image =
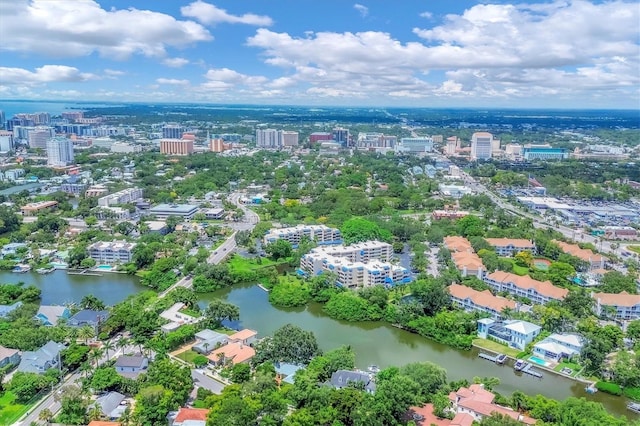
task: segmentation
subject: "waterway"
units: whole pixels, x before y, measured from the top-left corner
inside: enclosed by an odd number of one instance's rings
[[[625,409],[626,400],[599,392],[592,396],[585,393],[583,384],[549,373],[542,380],[524,375],[516,375],[510,366],[499,366],[485,360],[479,359],[477,350],[462,351],[451,348],[381,322],[352,323],[331,319],[323,313],[321,305],[313,303],[304,308],[284,309],[274,308],[268,301],[268,293],[254,285],[241,285],[201,296],[201,305],[205,306],[213,298],[222,298],[240,307],[241,320],[237,325],[257,330],[262,337],[267,336],[283,325],[291,323],[314,333],[321,348],[326,351],[344,345],[349,345],[355,350],[357,366],[361,368],[374,364],[384,368],[393,365],[400,366],[408,363],[430,361],[447,369],[449,380],[465,379],[470,380],[475,376],[498,377],[501,382],[496,390],[506,396],[519,389],[529,395],[542,394],[559,400],[575,395],[603,403],[609,412],[631,418],[634,414]],[[146,289],[135,276],[110,273],[105,273],[101,276],[68,275],[65,271],[59,270],[47,275],[40,275],[34,272],[19,274],[0,271],[0,283],[12,283],[23,282],[28,285],[34,285],[42,290],[42,304],[62,304],[80,301],[85,295],[92,294],[110,305],[120,302],[130,295]]]

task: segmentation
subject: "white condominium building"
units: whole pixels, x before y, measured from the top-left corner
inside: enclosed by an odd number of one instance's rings
[[[113,241],[111,242],[97,242],[90,245],[88,247],[89,256],[98,263],[108,264],[125,263],[132,261],[133,250],[137,244],[120,241]]]
[[[493,134],[486,132],[477,132],[472,135],[471,146],[471,160],[480,160],[489,159],[492,157],[493,145]]]
[[[98,205],[103,207],[107,207],[113,205],[129,203],[134,202],[142,198],[143,194],[142,189],[138,188],[129,188],[98,198]]]
[[[497,292],[501,292],[505,291],[513,295],[528,298],[534,304],[545,304],[552,300],[561,301],[568,295],[569,290],[555,286],[549,281],[539,281],[534,279],[527,275],[522,276],[502,271],[496,271],[485,276],[484,281],[492,287]]]
[[[264,244],[269,244],[281,239],[283,239],[291,243],[295,248],[305,236],[319,245],[342,244],[342,237],[339,229],[327,227],[326,225],[298,225],[298,226],[279,229],[271,229],[263,238]]]

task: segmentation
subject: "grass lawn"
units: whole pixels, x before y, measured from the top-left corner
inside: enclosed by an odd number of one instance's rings
[[[492,351],[492,352],[503,353],[514,358],[521,352],[516,349],[510,348],[499,343],[489,340],[480,338],[476,338],[472,342],[474,346]]]
[[[6,391],[0,398],[0,424],[5,425],[9,425],[15,422],[33,406],[33,403],[24,405],[15,403],[15,397],[10,391]]]
[[[636,253],[640,254],[640,246],[635,245],[633,246],[627,246],[627,250],[628,249]]]
[[[513,266],[513,273],[522,276],[526,275],[529,273],[529,269],[516,264],[515,260],[511,258],[501,258],[511,262]]]
[[[187,362],[192,363],[193,363],[193,359],[200,354],[190,349],[176,355],[176,357]]]
[[[581,371],[583,367],[576,363],[567,362],[563,362],[559,364],[554,368],[554,371],[559,372],[564,368],[568,368],[572,369],[571,377],[574,377]]]
[[[276,265],[276,262],[270,259],[262,257],[261,263],[258,263],[256,259],[252,258],[245,258],[235,255],[230,258],[228,262],[229,268],[233,271],[242,272],[246,272],[253,271],[264,268],[268,266]]]
[[[179,311],[179,312],[193,317],[196,318],[200,317],[202,314],[202,312],[187,308],[184,308]]]

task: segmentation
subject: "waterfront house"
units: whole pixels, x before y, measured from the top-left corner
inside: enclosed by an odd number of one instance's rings
[[[20,248],[26,248],[28,244],[22,243],[8,243],[2,247],[1,253],[3,258],[8,255],[13,255],[13,256],[17,255],[17,250]]]
[[[69,310],[67,307],[58,305],[41,305],[35,316],[35,318],[39,320],[46,326],[52,326],[57,324],[60,319],[69,319],[71,315]]]
[[[452,303],[457,306],[467,311],[478,311],[490,314],[493,319],[500,319],[503,311],[506,309],[516,311],[518,307],[516,302],[499,296],[495,296],[488,290],[478,291],[466,286],[458,284],[451,284],[448,288]]]
[[[488,318],[478,320],[478,336],[482,338],[496,341],[507,346],[522,350],[538,336],[541,331],[541,327],[535,324],[525,321],[517,320],[498,321]]]
[[[276,362],[274,365],[276,373],[280,380],[285,383],[294,384],[295,374],[296,376],[297,371],[304,368],[304,366],[296,365],[297,364],[284,363]]]
[[[190,348],[194,351],[204,355],[207,355],[214,350],[219,348],[221,346],[226,345],[229,341],[229,336],[225,334],[220,333],[207,329],[206,329],[194,334],[197,342]]]
[[[256,352],[254,348],[241,342],[231,342],[215,350],[208,355],[209,362],[215,365],[223,365],[230,364],[234,365],[248,362],[255,356]]]
[[[533,346],[533,351],[534,355],[547,360],[555,362],[559,362],[563,359],[569,359],[580,354],[585,343],[585,339],[581,336],[574,334],[554,333]]]
[[[196,318],[181,311],[187,306],[181,302],[177,302],[169,308],[161,313],[160,317],[170,322],[161,326],[161,330],[166,333],[174,331],[183,325],[188,324],[193,324],[201,320],[203,318],[201,317]]]
[[[461,413],[471,415],[476,422],[480,422],[486,417],[496,414],[500,414],[525,424],[532,425],[536,423],[536,420],[520,413],[510,408],[501,406],[494,403],[495,395],[491,392],[487,391],[482,384],[473,384],[468,387],[460,387],[457,391],[449,393],[449,398],[451,405],[451,410],[455,413],[459,414]]]
[[[109,317],[109,312],[105,310],[99,311],[86,309],[78,312],[74,315],[68,320],[68,325],[72,327],[78,327],[89,326],[93,328],[97,332],[100,325],[104,323]]]
[[[605,264],[607,260],[607,258],[599,254],[595,253],[590,249],[583,249],[575,244],[571,244],[556,240],[551,241],[559,246],[558,247],[565,253],[578,258],[584,261],[588,266],[589,270],[601,269],[605,268]]]
[[[148,368],[148,359],[141,355],[130,356],[124,355],[120,355],[116,361],[115,366],[116,371],[119,375],[123,377],[135,379]]]
[[[519,252],[526,251],[533,253],[535,253],[536,247],[532,241],[525,239],[497,238],[485,238],[488,244],[494,248],[499,256],[513,256]]]
[[[527,275],[522,276],[502,271],[496,271],[485,276],[484,281],[492,287],[495,292],[500,292],[505,291],[516,296],[527,298],[534,304],[545,304],[551,300],[561,301],[568,295],[569,290],[554,286],[550,281],[539,281],[534,279]]]
[[[178,411],[170,412],[167,417],[169,426],[205,426],[209,411],[208,409],[204,409],[185,407],[181,407]]]
[[[24,351],[19,365],[17,371],[41,374],[45,373],[49,368],[59,368],[61,365],[60,352],[67,347],[60,343],[50,341],[36,351]]]
[[[595,311],[598,316],[608,314],[608,309],[614,314],[616,319],[621,320],[629,320],[640,319],[640,295],[629,294],[625,291],[618,294],[602,293],[592,293],[592,297],[595,301]]]
[[[17,365],[20,361],[20,352],[16,349],[11,349],[0,345],[0,368],[4,367],[8,365]]]
[[[456,413],[453,419],[444,418],[440,418],[435,415],[433,404],[429,403],[419,407],[416,406],[410,407],[404,419],[408,422],[413,421],[416,426],[472,426],[474,421],[474,417],[467,413]]]
[[[336,389],[341,389],[350,386],[350,384],[354,384],[361,383],[363,386],[366,392],[371,394],[375,393],[376,388],[376,384],[372,375],[368,373],[358,371],[342,370],[338,370],[333,373],[330,380],[330,384]]]
[[[18,301],[10,305],[0,305],[0,318],[5,318],[12,312],[22,306],[23,303],[20,301]]]
[[[113,420],[120,418],[123,414],[127,407],[127,405],[123,403],[126,397],[122,394],[117,392],[112,391],[96,399],[95,404],[106,418]]]

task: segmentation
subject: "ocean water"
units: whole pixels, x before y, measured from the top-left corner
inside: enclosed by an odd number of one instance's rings
[[[0,110],[3,111],[7,120],[19,113],[24,113],[47,112],[53,116],[58,115],[65,111],[86,109],[92,107],[100,107],[107,106],[103,103],[79,102],[62,101],[58,102],[52,101],[36,101],[14,100],[0,100]]]

